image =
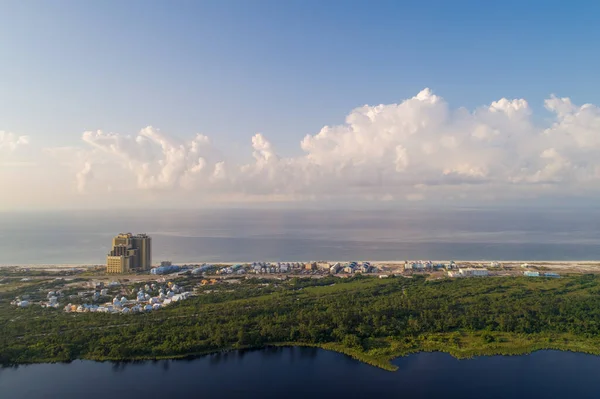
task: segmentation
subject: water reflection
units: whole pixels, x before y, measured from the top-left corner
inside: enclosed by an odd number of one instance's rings
[[[124,362],[113,362],[112,365],[112,371],[117,373],[122,372],[124,371],[126,367],[126,363]]]
[[[397,372],[388,372],[356,361],[344,355],[309,347],[286,348],[273,347],[262,350],[252,350],[218,353],[191,359],[124,362],[103,362],[77,361],[71,364],[44,364],[0,369],[0,394],[1,398],[24,399],[45,397],[67,399],[99,399],[135,396],[154,398],[168,386],[168,396],[197,397],[201,391],[203,397],[232,399],[243,398],[280,399],[282,391],[289,399],[349,397],[406,397],[460,399],[503,398],[524,399],[534,397],[559,398],[600,398],[600,381],[597,377],[600,366],[600,357],[575,353],[551,351],[537,352],[527,356],[499,356],[460,360],[443,353],[423,353],[397,359],[393,362],[400,367]]]
[[[122,373],[127,369],[132,366],[137,366],[152,365],[152,367],[160,367],[165,368],[165,362],[170,362],[167,360],[120,360],[118,361],[111,361],[105,362],[111,365],[111,369],[113,373]],[[168,364],[166,367],[168,368]]]
[[[314,359],[317,356],[319,349],[314,347],[302,347],[298,348],[300,356],[300,358]]]
[[[280,358],[282,354],[282,350],[285,348],[272,346],[273,347],[268,347],[264,349],[263,350],[264,356],[267,357],[276,358]]]

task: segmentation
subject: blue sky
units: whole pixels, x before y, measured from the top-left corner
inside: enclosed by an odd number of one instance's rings
[[[398,102],[429,86],[452,105],[472,108],[503,97],[528,99],[532,107],[542,108],[543,99],[552,93],[573,98],[578,103],[598,103],[600,59],[597,47],[600,37],[596,16],[600,13],[600,4],[594,2],[534,1],[406,1],[243,1],[112,1],[92,2],[70,1],[3,1],[0,22],[0,49],[4,60],[0,65],[0,119],[3,129],[66,145],[79,138],[82,131],[96,128],[130,134],[149,124],[182,136],[202,132],[225,144],[248,145],[247,136],[261,131],[283,151],[297,151],[297,143],[305,134],[316,133],[323,125],[341,123],[349,110],[360,105]]]
[[[551,125],[552,115],[544,109],[544,101],[551,93],[570,97],[575,104],[599,103],[600,30],[597,26],[600,3],[553,1],[250,1],[54,1],[0,1],[0,130],[28,136],[32,147],[80,146],[83,131],[98,130],[134,135],[148,124],[183,139],[190,139],[197,133],[207,134],[216,146],[241,159],[251,159],[251,137],[260,131],[281,156],[302,155],[299,143],[306,134],[316,135],[323,126],[341,124],[355,106],[398,103],[429,87],[453,108],[464,107],[471,110],[502,98],[526,98],[536,123]]]

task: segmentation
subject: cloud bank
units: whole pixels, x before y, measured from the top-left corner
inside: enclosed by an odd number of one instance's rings
[[[0,150],[15,151],[18,147],[23,146],[29,144],[29,140],[28,136],[19,136],[11,132],[0,131]]]
[[[156,128],[146,126],[135,135],[87,131],[82,136],[84,145],[71,150],[76,153],[71,164],[73,187],[83,194],[95,192],[129,190],[156,196],[184,192],[205,198],[304,200],[308,199],[361,198],[389,201],[398,199],[416,201],[433,197],[450,199],[468,195],[501,199],[503,195],[524,196],[595,190],[600,180],[600,108],[590,104],[575,106],[569,98],[550,97],[544,103],[554,120],[546,126],[535,125],[529,103],[523,99],[502,99],[472,110],[450,107],[445,100],[426,88],[415,96],[396,104],[366,105],[352,110],[341,125],[323,127],[318,133],[305,136],[298,144],[296,156],[282,156],[266,137],[259,133],[251,137],[248,160],[239,163],[214,147],[209,137],[199,134],[189,141],[182,141]],[[0,132],[0,145],[12,150],[27,142],[27,138]]]

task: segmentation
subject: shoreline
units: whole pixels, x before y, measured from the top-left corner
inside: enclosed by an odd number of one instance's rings
[[[373,264],[392,265],[402,265],[406,262],[430,261],[434,263],[448,263],[452,261],[457,264],[461,263],[470,264],[481,264],[489,267],[490,262],[496,262],[502,264],[518,264],[526,263],[534,265],[538,264],[575,265],[596,265],[600,266],[600,259],[596,260],[578,260],[574,259],[568,260],[524,260],[520,259],[510,260],[500,260],[496,259],[482,260],[480,259],[464,260],[436,260],[424,258],[418,259],[386,260],[354,260],[358,262],[368,262]],[[22,264],[0,264],[0,268],[34,268],[38,269],[53,268],[61,269],[78,268],[106,267],[105,263],[49,263],[45,264],[41,263],[36,264],[24,263]],[[172,263],[178,265],[199,265],[206,264],[230,266],[238,264],[247,265],[251,264],[256,261],[244,261],[234,262],[216,261],[212,262],[200,261],[193,261],[179,262],[173,261]],[[261,262],[272,263],[303,263],[316,262],[339,263],[347,263],[353,260],[316,260],[293,260],[277,261],[261,260]],[[157,267],[161,265],[157,264],[152,267]]]
[[[528,261],[524,260],[504,261],[457,260],[453,261],[457,267],[486,269],[490,272],[490,276],[495,275],[501,276],[518,274],[526,270],[544,270],[562,274],[586,274],[590,273],[595,274],[600,273],[600,260],[542,260]],[[117,274],[102,273],[102,269],[106,266],[102,264],[22,264],[20,265],[0,265],[0,271],[4,270],[25,275],[29,272],[39,273],[82,272],[89,272],[100,273],[103,277],[116,279],[127,278],[141,279],[155,277],[148,272]],[[422,262],[424,260],[405,260],[371,261],[362,260],[357,263],[367,262],[380,269],[372,275],[385,274],[404,275],[414,273],[422,273],[424,270],[405,270],[405,263]],[[219,267],[227,267],[240,264],[247,268],[251,266],[253,262],[215,262],[209,264]],[[313,261],[285,262],[280,263],[307,263],[313,262],[325,263],[330,266],[337,263],[344,265],[348,261],[338,261],[314,260]],[[187,265],[192,268],[206,263],[202,262],[194,263],[172,262],[178,265]],[[448,264],[452,261],[444,260],[432,260],[433,264]],[[284,272],[285,275],[299,275],[303,273],[295,273],[295,271]],[[440,276],[438,271],[429,271],[436,278]],[[328,267],[317,266],[321,272],[327,271]],[[280,262],[269,261],[265,263],[276,264]],[[275,275],[267,273],[263,276]]]
[[[39,364],[55,364],[60,363],[67,364],[78,360],[84,361],[122,363],[133,362],[149,362],[163,360],[186,360],[199,358],[216,354],[240,351],[265,350],[269,348],[291,348],[296,347],[315,348],[342,354],[362,363],[388,371],[393,372],[399,369],[392,361],[400,358],[418,354],[436,352],[445,353],[459,360],[467,360],[479,357],[506,356],[522,356],[541,351],[562,351],[587,354],[595,356],[600,356],[600,346],[588,339],[582,338],[568,334],[556,335],[550,335],[534,334],[523,337],[513,336],[514,340],[480,346],[476,345],[462,348],[453,347],[434,340],[449,336],[450,333],[430,334],[426,340],[431,342],[421,342],[421,347],[408,347],[385,354],[375,354],[347,347],[334,341],[320,344],[303,342],[277,342],[256,346],[247,345],[243,346],[234,346],[185,354],[162,355],[156,356],[136,356],[124,358],[104,357],[79,357],[61,360],[51,359],[43,359],[0,365],[0,369]],[[462,332],[463,337],[468,340],[478,339],[483,334]],[[526,344],[520,344],[516,341],[527,340]],[[498,334],[506,336],[511,334]]]

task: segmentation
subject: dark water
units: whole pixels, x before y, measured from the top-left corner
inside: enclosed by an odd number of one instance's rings
[[[79,361],[69,364],[46,364],[0,369],[0,394],[1,398],[22,399],[28,398],[95,399],[135,397],[140,398],[291,398],[416,398],[478,398],[554,398],[600,398],[600,357],[582,354],[552,351],[544,351],[525,356],[505,357],[501,356],[485,357],[468,360],[457,360],[446,354],[438,353],[422,353],[395,360],[400,369],[395,372],[388,372],[360,363],[340,354],[311,348],[279,348],[241,353],[237,352],[209,356],[187,361],[166,361],[120,364]]]
[[[172,260],[178,263],[207,261],[240,262],[246,261],[351,260],[458,259],[464,260],[600,260],[600,212],[596,210],[463,210],[448,211],[420,210],[371,211],[245,210],[163,211],[136,211],[37,213],[0,213],[0,264],[102,264],[113,236],[120,231],[145,232],[153,236],[153,261]]]

